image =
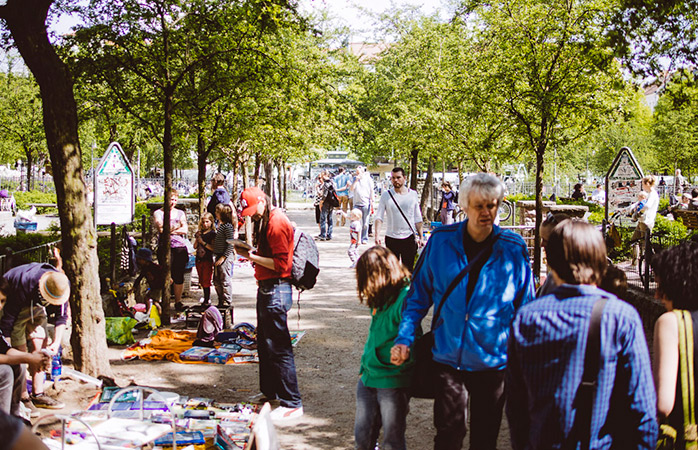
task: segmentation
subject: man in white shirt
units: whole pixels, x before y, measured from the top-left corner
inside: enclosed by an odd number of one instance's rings
[[[606,197],[606,193],[605,192],[602,184],[597,184],[596,188],[592,193],[591,199],[594,202],[601,205],[605,204]]]
[[[368,219],[373,206],[373,202],[374,184],[369,172],[366,172],[364,167],[359,166],[356,170],[356,178],[351,188],[353,195],[353,202],[354,208],[359,208],[362,212],[362,222],[361,243],[365,245],[368,241]]]
[[[380,236],[381,223],[386,222],[385,243],[386,247],[394,253],[410,271],[412,271],[418,246],[421,245],[422,227],[422,217],[419,205],[419,198],[417,192],[407,187],[404,169],[395,166],[391,173],[392,189],[385,190],[381,196],[376,214],[374,235],[376,245],[383,245]]]

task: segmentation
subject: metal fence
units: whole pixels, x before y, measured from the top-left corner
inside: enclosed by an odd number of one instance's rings
[[[50,261],[53,257],[51,250],[51,248],[56,246],[61,240],[57,240],[45,244],[17,251],[9,251],[4,254],[0,255],[0,275],[2,275],[12,268],[26,263],[37,262],[45,263]]]
[[[657,286],[651,264],[653,255],[665,249],[678,245],[688,239],[688,236],[680,238],[662,233],[648,233],[644,239],[636,244],[640,246],[639,256],[637,259],[623,262],[617,265],[627,274],[628,285],[643,290],[646,294],[655,293]]]

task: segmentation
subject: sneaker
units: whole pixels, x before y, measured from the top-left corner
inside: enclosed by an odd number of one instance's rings
[[[37,395],[32,395],[31,398],[32,403],[38,408],[53,409],[61,409],[65,408],[65,404],[54,399],[44,394],[39,394]]]
[[[318,235],[319,236],[315,236],[314,239],[320,241],[325,241],[326,239],[326,237]]]
[[[25,399],[22,399],[19,405],[21,411],[28,411],[28,413],[29,417],[33,418],[37,418],[41,415],[39,411],[29,398]]]
[[[270,417],[272,421],[278,422],[295,419],[303,416],[304,412],[302,407],[296,408],[292,408],[280,406],[270,413]]]
[[[175,304],[175,311],[180,312],[185,310],[185,307],[182,302],[178,302],[176,303]]]

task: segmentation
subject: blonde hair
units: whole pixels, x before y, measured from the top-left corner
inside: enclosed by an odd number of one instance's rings
[[[371,308],[380,309],[393,303],[399,292],[409,280],[410,272],[398,259],[392,251],[382,246],[374,246],[363,253],[357,262],[356,269],[357,289],[360,302],[365,303]]]
[[[642,178],[642,182],[646,183],[650,188],[653,188],[655,185],[657,181],[655,176],[651,175],[648,175]]]
[[[203,223],[204,219],[208,219],[210,221],[212,230],[215,230],[215,220],[213,216],[210,212],[204,212],[201,216],[198,227],[198,231],[204,231],[203,228]]]

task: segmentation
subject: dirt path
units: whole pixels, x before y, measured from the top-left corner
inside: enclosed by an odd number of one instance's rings
[[[294,291],[294,308],[289,313],[289,329],[308,331],[295,349],[296,364],[305,413],[304,417],[277,429],[283,449],[307,450],[344,449],[353,448],[353,431],[355,404],[355,393],[359,363],[370,320],[368,309],[359,303],[355,290],[355,278],[346,253],[348,245],[348,227],[335,227],[334,238],[331,242],[319,242],[321,270],[316,288],[302,294],[300,316],[298,320],[297,295]],[[201,396],[227,402],[244,401],[258,390],[258,368],[256,364],[232,366],[205,365],[195,364],[189,365],[166,362],[120,361],[121,348],[109,347],[110,358],[118,385],[125,386],[132,382],[190,396]],[[412,400],[410,407],[407,435],[408,448],[423,449],[433,447],[432,400]],[[233,279],[235,321],[256,323],[255,312],[256,287],[251,268],[236,269]],[[306,232],[314,236],[318,230],[314,222],[314,214],[309,203],[292,205],[288,216]],[[84,385],[76,390],[70,382],[65,382],[61,398],[74,409],[83,408],[96,391]],[[500,449],[509,448],[508,431],[504,422],[500,436]]]

